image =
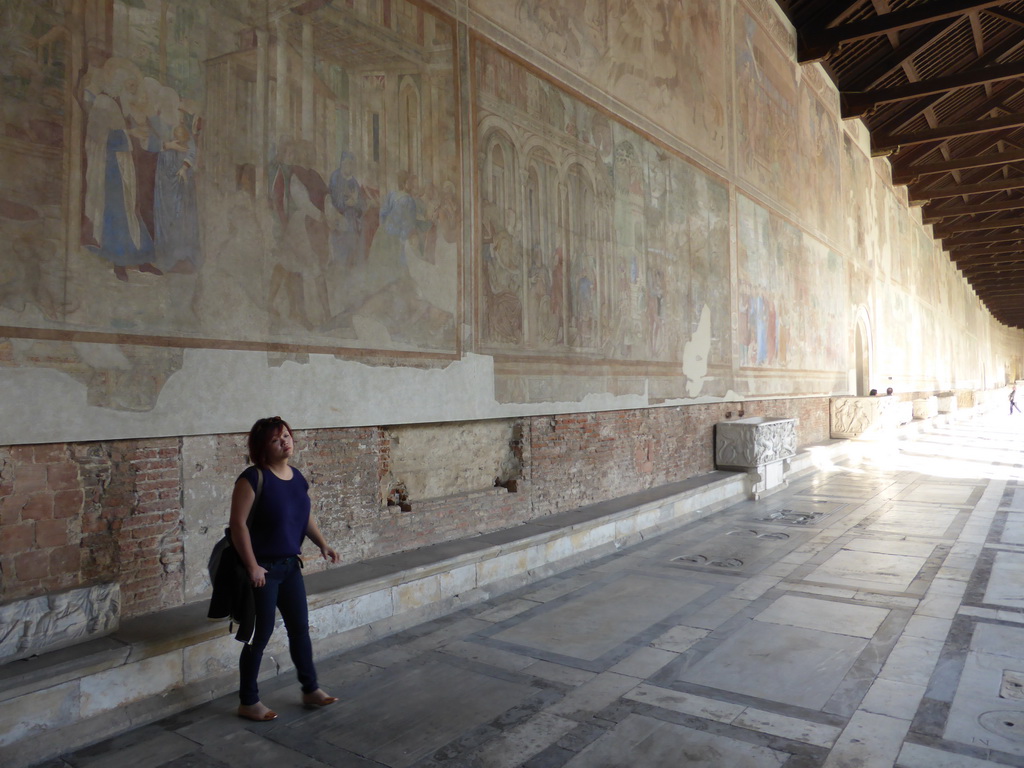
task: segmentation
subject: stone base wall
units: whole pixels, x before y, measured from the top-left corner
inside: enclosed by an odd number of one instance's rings
[[[297,465],[312,482],[315,514],[328,539],[348,563],[499,529],[709,472],[714,469],[714,423],[742,416],[795,417],[800,446],[828,439],[828,401],[827,397],[682,406],[501,420],[472,431],[464,423],[398,428],[370,427],[298,431]],[[123,617],[137,616],[190,602],[207,595],[206,558],[227,521],[231,486],[245,464],[244,434],[9,447],[0,449],[0,604],[101,583],[119,584]],[[444,476],[430,498],[417,497],[427,478]],[[430,438],[417,444],[416,431]],[[312,559],[307,572],[321,568]]]

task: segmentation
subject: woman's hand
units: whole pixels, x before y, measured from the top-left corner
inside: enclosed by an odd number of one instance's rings
[[[265,577],[267,570],[258,565],[253,568],[249,569],[249,576],[253,586],[257,588],[265,586]]]
[[[336,563],[340,561],[340,557],[336,551],[328,545],[320,546],[321,557],[328,560],[332,563]]]

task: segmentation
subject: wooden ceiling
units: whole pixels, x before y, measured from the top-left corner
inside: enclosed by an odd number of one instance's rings
[[[922,218],[994,317],[1009,327],[1024,328],[1024,0],[776,0],[797,29],[799,62],[821,62],[840,90],[843,118],[861,118],[870,131],[873,154],[889,156],[895,183],[907,185],[910,203],[923,205]]]

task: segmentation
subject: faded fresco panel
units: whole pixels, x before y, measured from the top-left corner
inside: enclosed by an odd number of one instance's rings
[[[160,0],[84,0],[76,18],[65,17],[67,2],[14,0],[0,7],[5,54],[0,82],[4,118],[0,138],[0,236],[11,245],[0,257],[0,325],[52,331],[84,331],[158,341],[143,353],[132,345],[86,346],[41,339],[13,343],[0,365],[53,367],[88,385],[90,403],[128,410],[150,410],[168,376],[180,367],[181,347],[285,344],[336,352],[412,353],[450,358],[458,353],[462,220],[453,21],[402,0],[375,0],[357,4],[310,4],[270,12],[246,2],[167,3]]]
[[[841,174],[843,193],[843,204],[840,209],[844,211],[846,227],[845,241],[850,257],[862,263],[872,264],[873,260],[873,248],[875,240],[872,233],[867,230],[873,218],[869,215],[871,200],[870,193],[872,186],[873,176],[869,162],[850,135],[843,130],[842,135]]]
[[[816,189],[817,179],[802,178],[801,155],[796,150],[800,136],[798,96],[794,65],[759,25],[741,6],[737,5],[735,22],[736,126],[736,166],[741,177],[791,210],[797,209],[801,201],[799,189],[806,186]]]
[[[470,7],[504,27],[529,45],[562,64],[720,164],[725,165],[728,157],[727,118],[728,71],[722,0],[704,0],[698,3],[681,3],[670,0],[557,0],[541,3],[528,0],[471,0]]]
[[[557,357],[579,360],[635,361],[673,364],[676,379],[682,365],[694,397],[710,382],[708,368],[729,366],[728,192],[725,186],[527,70],[492,47],[477,42],[473,49],[479,202],[479,344],[493,353],[529,353],[539,360]]]
[[[272,341],[342,348],[455,353],[461,218],[453,23],[404,1],[310,6],[253,22],[243,16],[250,4],[87,1],[84,28],[70,24],[56,33],[62,65],[27,76],[57,94],[47,103],[70,104],[71,115],[49,110],[49,122],[70,124],[69,176],[52,175],[38,208],[12,210],[16,220],[39,221],[50,215],[45,206],[63,197],[71,235],[26,280],[37,285],[34,304],[52,327],[219,340]],[[38,144],[37,157],[52,151],[63,130],[16,131],[18,141]],[[38,96],[26,82],[10,107],[26,125],[37,124],[20,104]],[[5,305],[4,324],[32,323],[32,313]],[[20,27],[42,30],[41,15],[59,25],[61,3]],[[65,232],[53,226],[48,244],[57,245]],[[51,283],[65,283],[56,307]],[[42,195],[16,195],[30,203]]]
[[[797,229],[747,198],[740,196],[737,203],[738,225],[738,291],[740,364],[745,367],[832,373],[846,369],[849,305],[846,264],[840,255],[819,242],[804,235]]]
[[[836,243],[841,242],[844,233],[843,220],[835,212],[841,209],[840,203],[841,175],[840,166],[839,129],[836,118],[815,95],[811,90],[804,88],[799,102],[800,116],[800,141],[789,150],[799,154],[800,172],[800,183],[796,185],[801,194],[801,209],[810,228]]]

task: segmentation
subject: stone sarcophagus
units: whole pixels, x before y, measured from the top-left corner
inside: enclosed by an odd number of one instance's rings
[[[785,474],[789,467],[790,461],[796,454],[796,418],[750,417],[733,421],[716,423],[715,446],[716,465],[718,469],[747,471],[751,476],[752,483],[751,494],[756,499],[769,490],[786,485]]]
[[[0,664],[77,644],[90,639],[107,635],[117,630],[120,622],[120,588],[115,582],[74,589],[69,591],[15,601],[0,607]]]
[[[896,427],[911,420],[913,416],[913,404],[909,402],[902,404],[897,398],[888,396],[839,396],[830,398],[830,434],[832,438],[853,438]]]

